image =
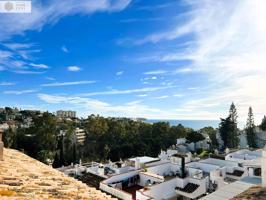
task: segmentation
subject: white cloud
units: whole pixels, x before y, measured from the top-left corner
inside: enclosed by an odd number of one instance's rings
[[[2,15],[0,19],[0,36],[1,40],[5,40],[16,34],[21,34],[27,30],[41,30],[45,24],[54,24],[59,21],[63,17],[80,13],[81,14],[88,15],[97,12],[113,12],[120,11],[126,8],[130,4],[130,0],[90,0],[82,1],[70,0],[66,1],[58,0],[50,0],[44,3],[40,1],[32,1],[32,13],[29,15]]]
[[[80,67],[76,66],[69,66],[67,67],[68,71],[75,72],[81,71],[82,69]]]
[[[124,71],[120,71],[116,72],[116,75],[119,76],[123,75]]]
[[[165,99],[169,97],[168,95],[162,95],[164,96],[154,97],[154,99]]]
[[[61,49],[63,52],[68,53],[69,51],[67,47],[66,46],[62,46]]]
[[[214,113],[206,111],[199,111],[191,114],[192,109],[197,109],[193,108],[186,107],[183,109],[174,109],[174,107],[170,110],[165,109],[163,110],[146,105],[142,103],[143,102],[138,100],[124,103],[124,104],[119,103],[119,105],[112,104],[94,99],[68,95],[68,96],[61,95],[43,94],[38,94],[38,98],[46,103],[52,104],[56,105],[57,103],[62,108],[74,108],[80,112],[77,113],[81,116],[85,117],[92,113],[99,114],[104,116],[123,117],[144,117],[150,119],[217,119],[217,115]]]
[[[34,44],[30,43],[2,43],[4,44],[2,45],[6,47],[6,50],[0,50],[0,62],[1,70],[4,70],[20,74],[40,74],[45,73],[45,71],[41,71],[49,68],[48,66],[44,64],[40,64],[32,63],[32,60],[36,60],[36,56],[34,54],[39,52],[40,50],[35,47],[38,47]]]
[[[10,91],[5,91],[2,93],[6,94],[10,94],[19,95],[33,93],[38,91],[36,90],[8,90]]]
[[[114,95],[127,94],[131,94],[147,92],[152,92],[168,89],[173,87],[165,86],[163,87],[148,87],[135,89],[121,90],[111,90],[99,92],[94,92],[82,94],[82,96],[90,96],[107,95]]]
[[[38,71],[24,70],[12,70],[11,72],[19,74],[29,74],[34,75],[43,74],[46,72],[42,71]]]
[[[185,95],[181,94],[177,93],[179,94],[175,94],[172,96],[177,97],[183,97]]]
[[[95,81],[75,81],[71,82],[60,82],[50,83],[40,85],[43,87],[54,87],[63,86],[78,85],[91,84],[97,82]]]
[[[197,20],[195,21],[191,21],[191,22],[180,27],[178,27],[173,30],[172,30],[165,32],[152,34],[148,36],[143,39],[137,40],[134,42],[136,45],[140,45],[148,42],[155,43],[159,42],[163,40],[172,40],[189,33],[191,32],[191,27],[195,26]]]
[[[48,69],[49,67],[47,65],[43,64],[36,64],[32,63],[29,65],[37,69]]]
[[[255,115],[258,123],[266,111],[265,103],[266,101],[266,93],[261,89],[266,83],[266,63],[265,59],[266,51],[266,1],[262,0],[221,1],[204,0],[199,1],[184,0],[188,4],[191,10],[185,17],[181,26],[179,21],[174,29],[152,34],[137,42],[140,44],[147,42],[151,42],[155,43],[167,40],[174,40],[185,35],[190,35],[192,39],[185,49],[174,52],[172,49],[167,53],[157,55],[146,58],[150,60],[164,62],[176,62],[186,60],[190,61],[191,65],[189,68],[206,75],[206,79],[201,82],[206,85],[206,89],[203,94],[198,94],[198,96],[190,96],[190,98],[194,98],[206,103],[212,104],[209,99],[220,103],[212,108],[217,112],[216,116],[226,114],[221,109],[225,110],[233,100],[237,105],[239,114],[242,119],[246,118],[248,106],[251,105],[256,112]],[[209,111],[211,108],[201,108],[196,112]]]
[[[0,82],[0,86],[11,86],[16,84],[17,83],[11,82]]]
[[[141,94],[137,95],[137,97],[147,97],[149,95],[145,94]]]
[[[163,70],[154,70],[156,71],[152,71],[144,72],[145,75],[159,75],[167,73],[167,71]]]
[[[181,73],[189,73],[193,71],[191,68],[179,68],[181,69],[177,69],[172,73],[176,74]]]
[[[57,80],[55,78],[51,77],[45,77],[45,79],[52,81]]]
[[[38,94],[39,99],[47,103],[52,104],[60,104],[60,106],[68,107],[75,107],[75,108],[80,110],[82,112],[78,113],[82,116],[86,116],[90,114],[91,113],[100,114],[105,116],[130,117],[149,117],[153,116],[153,114],[157,113],[161,113],[160,109],[152,108],[149,106],[141,104],[141,101],[136,101],[128,102],[124,104],[117,105],[113,105],[105,102],[94,99],[81,97],[77,96],[64,96],[60,95],[42,94]]]
[[[130,105],[128,106],[132,105],[136,105],[141,103],[143,101],[139,100],[134,101],[128,102],[124,105]]]

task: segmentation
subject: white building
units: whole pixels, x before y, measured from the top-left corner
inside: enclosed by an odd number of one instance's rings
[[[76,118],[76,111],[68,111],[58,110],[56,113],[57,117],[62,118]]]
[[[161,154],[159,155],[160,161],[153,160],[153,165],[148,166],[147,163],[142,168],[140,164],[146,158],[140,159],[136,158],[132,159],[137,163],[134,170],[123,173],[113,175],[100,183],[100,189],[121,199],[129,200],[133,199],[140,200],[148,200],[175,199],[179,197],[186,199],[211,199],[215,200],[222,199],[228,200],[251,187],[255,185],[260,185],[261,180],[266,185],[266,149],[263,154],[262,150],[255,151],[245,150],[240,150],[226,155],[225,160],[210,158],[194,162],[191,154],[184,154],[176,153],[176,150],[170,149],[167,151],[161,151]],[[225,189],[230,190],[230,185],[233,189],[226,194]],[[224,195],[224,198],[218,198],[219,195]]]
[[[185,200],[194,199],[215,200],[228,200],[241,193],[253,186],[262,184],[266,188],[266,149],[262,150],[252,151],[245,149],[229,153],[225,156],[225,160],[210,158],[199,160],[194,159],[191,153],[181,153],[174,149],[170,149],[161,152],[158,158],[146,157],[148,156],[132,158],[125,161],[111,162],[105,164],[93,163],[87,165],[86,172],[102,178],[100,182],[100,189],[107,193],[124,200],[168,200],[180,198]]]
[[[86,137],[86,133],[84,129],[76,128],[74,132],[75,134],[76,140],[78,144],[83,145],[85,141]]]

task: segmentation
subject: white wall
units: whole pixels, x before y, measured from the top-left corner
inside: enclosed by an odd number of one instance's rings
[[[213,170],[221,168],[218,166],[209,164],[197,162],[192,162],[188,164],[187,163],[187,167],[198,168],[204,171],[204,172],[208,172],[208,173]]]
[[[122,180],[124,180],[128,178],[132,177],[140,173],[138,172],[140,171],[133,171],[131,172],[126,173],[122,174],[113,176],[103,181],[104,183],[109,184],[113,183],[114,182],[118,182]]]
[[[115,168],[110,168],[115,171],[116,174],[126,173],[135,169],[136,168],[129,166],[125,166],[127,167]]]
[[[108,185],[104,183],[100,183],[100,189],[110,194],[112,194],[112,195],[124,200],[132,200],[132,195],[128,193],[118,189],[110,187]]]
[[[158,175],[165,176],[163,175],[168,175],[170,173],[171,169],[171,163],[165,163],[167,164],[163,164],[152,167],[147,168],[147,172],[153,173]]]
[[[144,194],[140,191],[136,191],[136,200],[150,200],[153,199],[149,197]]]
[[[151,187],[147,190],[142,193],[147,194],[145,195],[149,196],[153,197],[154,200],[162,200],[164,198],[169,198],[175,196],[176,196],[175,188],[177,183],[176,180],[176,178],[170,180],[157,185]]]
[[[149,176],[141,173],[139,174],[140,176],[140,180],[139,185],[143,187],[147,185],[147,181],[150,180],[151,183],[155,182],[156,183],[160,183],[164,181],[165,180],[161,179],[155,177]]]

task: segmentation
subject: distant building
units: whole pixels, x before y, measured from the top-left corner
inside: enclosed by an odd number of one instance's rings
[[[75,134],[76,140],[78,144],[83,145],[85,141],[86,137],[86,133],[84,129],[76,128],[75,130]]]
[[[68,111],[58,110],[56,113],[57,117],[64,118],[76,118],[76,111]]]

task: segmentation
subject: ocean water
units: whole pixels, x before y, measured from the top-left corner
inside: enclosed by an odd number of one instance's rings
[[[214,128],[218,128],[220,121],[221,120],[176,120],[158,119],[148,119],[145,121],[150,123],[163,122],[169,122],[172,126],[176,125],[181,124],[186,127],[191,128],[197,130],[198,130],[205,127],[210,126]]]

